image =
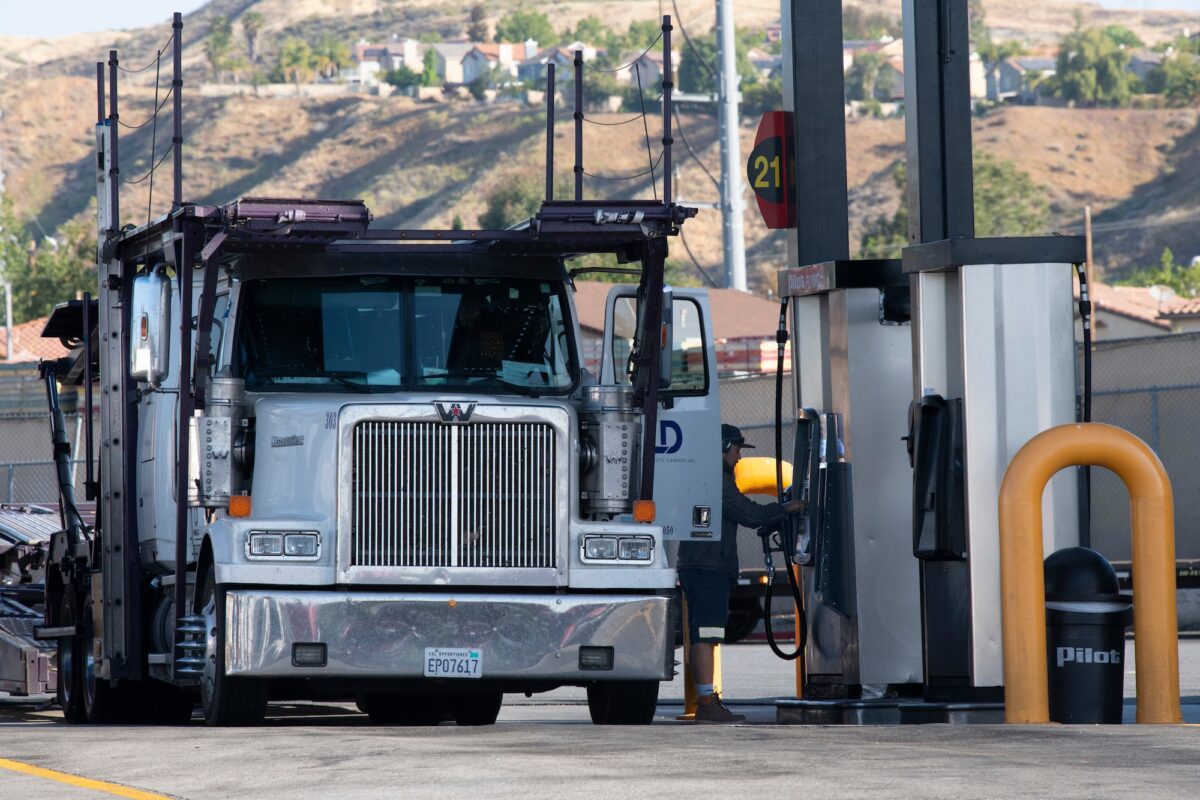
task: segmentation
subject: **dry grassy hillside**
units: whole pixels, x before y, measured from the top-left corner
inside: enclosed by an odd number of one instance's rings
[[[449,35],[462,31],[466,5],[448,0],[389,2],[378,0],[215,0],[187,18],[185,196],[196,202],[223,202],[247,195],[308,195],[364,198],[384,226],[448,226],[456,217],[473,226],[490,191],[515,177],[542,175],[544,110],[510,105],[485,106],[470,102],[419,104],[407,99],[352,96],[330,99],[200,98],[193,88],[205,75],[200,42],[214,13],[235,18],[252,7],[265,15],[264,48],[290,34],[327,30],[352,38],[437,30]],[[975,146],[1018,164],[1047,192],[1056,230],[1077,224],[1087,203],[1098,213],[1098,260],[1114,274],[1154,261],[1167,244],[1183,259],[1200,252],[1200,191],[1194,178],[1200,171],[1200,142],[1196,110],[1081,110],[1017,107],[1000,109],[974,121]],[[19,211],[50,230],[88,211],[93,195],[94,60],[119,39],[125,64],[141,64],[162,44],[164,29],[79,36],[19,50],[28,63],[16,63],[13,39],[0,38],[0,106],[7,134],[0,154],[5,190],[17,199]],[[852,251],[867,220],[893,214],[901,201],[890,175],[904,157],[902,120],[855,119],[847,122]],[[599,175],[623,175],[646,170],[647,153],[641,124],[586,127],[586,169]],[[986,5],[993,27],[1017,26],[1031,38],[1070,27],[1070,4],[990,0]],[[658,15],[658,0],[579,0],[546,5],[561,30],[594,13],[616,27]],[[781,235],[766,231],[749,196],[746,225],[751,274],[764,289],[783,260]],[[148,209],[149,182],[122,187],[123,217],[129,223],[166,210],[170,189],[167,169],[159,174]],[[720,219],[707,209],[688,228],[688,242],[700,263],[715,270],[721,259]],[[150,167],[152,129],[122,130],[122,169],[125,179],[136,179]],[[716,129],[711,116],[685,116],[683,130],[712,173],[718,172]],[[678,197],[701,202],[716,198],[707,175],[678,147]],[[154,94],[144,75],[123,88],[122,121],[136,125],[149,117]],[[648,179],[627,182],[588,181],[588,195],[652,196]],[[737,5],[739,24],[763,26],[778,16],[771,0],[748,0]],[[1121,11],[1120,21],[1146,34],[1176,23],[1176,16]],[[678,5],[690,30],[702,31],[712,23],[712,2],[685,0]],[[560,112],[558,162],[563,182],[570,174],[570,120]],[[488,6],[494,20],[520,0],[501,0]],[[747,119],[742,130],[743,154],[748,153],[754,124]],[[170,133],[159,129],[155,153],[163,154]],[[1102,9],[1085,7],[1097,22],[1112,21]],[[629,115],[597,115],[597,121],[617,123]],[[652,151],[658,153],[658,128],[651,123]]]

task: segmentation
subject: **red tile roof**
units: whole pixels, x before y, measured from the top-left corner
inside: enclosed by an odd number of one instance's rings
[[[44,317],[13,326],[14,348],[9,349],[7,339],[7,330],[0,325],[0,354],[4,354],[1,363],[15,363],[36,362],[43,359],[53,359],[67,355],[69,351],[56,339],[46,339],[41,337],[41,333],[48,319]]]
[[[709,288],[708,293],[715,339],[774,339],[779,307],[776,302],[749,293],[728,289]],[[609,290],[615,285],[603,282],[577,280],[575,300],[581,327],[595,333],[603,332],[605,305]]]
[[[1187,299],[1179,298],[1174,301],[1163,309],[1161,313],[1161,317],[1171,319],[1200,316],[1200,298],[1191,298]]]
[[[1167,330],[1171,328],[1170,322],[1162,318],[1163,312],[1180,302],[1174,294],[1157,287],[1138,287],[1114,286],[1102,283],[1091,283],[1089,287],[1089,293],[1095,310],[1116,314]]]

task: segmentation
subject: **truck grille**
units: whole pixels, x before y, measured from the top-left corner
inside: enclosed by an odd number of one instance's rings
[[[423,422],[367,420],[353,427],[351,542],[352,565],[370,567],[492,567],[556,568],[556,522],[555,487],[557,476],[554,427],[545,423],[480,423],[457,425]]]

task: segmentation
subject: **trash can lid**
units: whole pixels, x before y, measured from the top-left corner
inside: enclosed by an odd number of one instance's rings
[[[1073,547],[1059,550],[1044,560],[1044,578],[1046,597],[1058,600],[1092,600],[1106,599],[1119,595],[1119,582],[1115,570],[1103,555],[1092,549],[1081,547]]]

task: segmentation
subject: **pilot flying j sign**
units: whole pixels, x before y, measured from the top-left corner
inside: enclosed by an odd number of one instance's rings
[[[764,113],[759,126],[754,145],[747,162],[747,179],[755,194],[761,214],[768,228],[775,229],[796,227],[796,180],[794,172],[793,144],[794,138],[793,116],[791,112],[772,111]]]

